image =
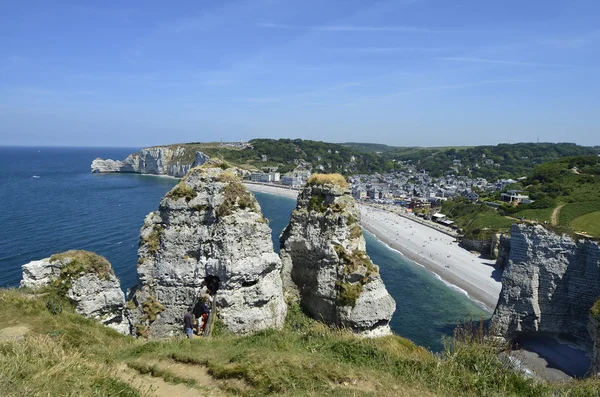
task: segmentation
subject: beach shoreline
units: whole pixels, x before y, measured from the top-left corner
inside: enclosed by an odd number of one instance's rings
[[[360,205],[361,215],[361,223],[364,229],[373,235],[388,247],[400,253],[407,258],[424,267],[438,277],[446,286],[466,295],[487,311],[491,313],[495,308],[501,288],[500,273],[491,260],[486,260],[458,246],[454,237],[404,216],[364,205]],[[248,190],[294,198],[298,197],[298,191],[270,185],[246,183]]]

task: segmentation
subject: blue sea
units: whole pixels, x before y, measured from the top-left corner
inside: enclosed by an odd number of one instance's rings
[[[91,174],[90,164],[96,157],[122,159],[140,148],[16,148],[0,147],[0,287],[17,287],[20,281],[22,264],[70,249],[83,249],[93,251],[106,257],[111,263],[124,288],[134,285],[136,281],[137,248],[140,228],[146,215],[157,208],[162,197],[177,183],[176,179],[132,174]],[[463,294],[447,286],[427,270],[384,245],[372,235],[365,232],[368,253],[378,266],[389,293],[396,299],[397,308],[391,323],[394,332],[434,351],[443,349],[442,338],[451,334],[457,323],[489,314]],[[278,251],[278,237],[288,220],[296,200],[262,193],[255,194],[273,230],[274,247]]]

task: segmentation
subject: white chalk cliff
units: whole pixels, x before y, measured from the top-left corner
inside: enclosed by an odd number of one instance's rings
[[[331,325],[347,328],[363,336],[380,336],[390,334],[389,322],[395,309],[395,302],[387,291],[378,271],[378,267],[372,263],[365,250],[366,245],[360,225],[360,213],[354,200],[347,189],[334,184],[327,183],[315,185],[307,184],[298,197],[297,206],[292,213],[290,222],[282,234],[280,240],[284,287],[289,294],[299,296],[301,305],[310,316]]]
[[[202,281],[208,276],[218,277],[220,281],[216,302],[219,318],[230,331],[239,334],[249,333],[269,328],[281,328],[286,314],[281,278],[281,261],[273,249],[270,228],[254,196],[243,187],[236,168],[222,169],[215,165],[205,165],[191,170],[162,200],[158,210],[149,214],[146,218],[140,234],[138,283],[131,297],[136,309],[130,310],[130,316],[138,334],[149,337],[163,337],[181,334],[183,315],[201,290]]]
[[[199,151],[196,151],[193,146],[187,145],[172,145],[168,146],[157,146],[142,149],[139,153],[131,154],[124,160],[96,159],[91,163],[92,173],[135,173],[159,175],[166,175],[176,177],[182,177],[192,168],[206,163],[209,159],[207,155]]]
[[[597,371],[600,367],[600,342],[597,322],[591,325],[590,310],[600,296],[600,248],[597,242],[587,241],[576,241],[566,236],[560,236],[539,226],[521,225],[513,225],[511,230],[510,245],[505,251],[505,268],[502,279],[502,288],[497,306],[492,317],[492,330],[510,340],[518,338],[519,334],[541,333],[568,337],[590,353],[596,350],[596,363],[592,362],[592,368]]]

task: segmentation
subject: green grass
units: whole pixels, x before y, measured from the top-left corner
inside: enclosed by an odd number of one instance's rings
[[[517,212],[511,216],[519,218],[523,217],[528,220],[537,220],[542,223],[545,221],[550,222],[554,207],[550,208],[538,209],[528,209]]]
[[[216,210],[217,217],[223,217],[231,214],[237,209],[241,209],[243,210],[248,208],[256,213],[257,211],[256,201],[243,184],[238,181],[231,181],[223,189],[224,201]]]
[[[462,327],[446,344],[446,349],[438,356],[398,336],[370,339],[359,338],[346,331],[331,329],[305,316],[297,306],[290,306],[283,331],[267,330],[248,336],[235,336],[221,330],[210,338],[189,340],[181,338],[148,342],[124,336],[91,320],[84,319],[68,308],[54,316],[46,310],[43,299],[24,295],[17,290],[0,290],[0,329],[18,325],[27,326],[30,330],[23,340],[0,342],[0,396],[136,396],[140,394],[116,375],[116,368],[125,364],[140,372],[145,372],[174,383],[183,383],[190,387],[197,387],[195,382],[178,374],[156,369],[149,363],[164,360],[174,360],[182,364],[205,367],[222,394],[246,396],[458,396],[597,396],[600,380],[589,380],[555,384],[524,378],[497,357],[497,348],[488,344],[483,331],[477,327]]]
[[[81,250],[70,250],[65,252],[52,255],[50,258],[50,262],[59,261],[67,259],[71,259],[69,263],[61,267],[61,278],[65,278],[80,274],[81,273],[96,273],[101,278],[105,278],[114,273],[109,261],[104,257],[92,252]]]
[[[577,232],[584,232],[588,235],[595,237],[600,237],[600,211],[596,211],[579,217],[575,219],[570,223],[570,227]]]
[[[166,196],[174,200],[177,200],[181,198],[184,198],[186,202],[193,200],[197,195],[196,191],[191,187],[187,185],[184,181],[180,181],[172,190],[168,192]]]
[[[559,225],[564,226],[571,226],[571,222],[578,218],[591,213],[595,212],[600,211],[600,200],[594,201],[571,203],[566,204],[561,210],[559,217]]]

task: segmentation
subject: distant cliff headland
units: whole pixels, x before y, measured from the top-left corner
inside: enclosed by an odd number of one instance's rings
[[[170,145],[168,146],[159,146],[142,149],[140,152],[132,154],[122,161],[109,159],[104,160],[99,158],[94,160],[91,165],[92,173],[134,173],[171,176],[179,178],[183,177],[191,168],[205,163],[208,157],[201,152],[197,151],[193,146],[187,145]]]

